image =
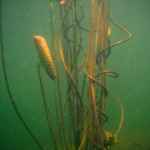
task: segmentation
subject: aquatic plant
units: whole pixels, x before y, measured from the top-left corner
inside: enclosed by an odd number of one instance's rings
[[[51,42],[46,40],[46,38],[39,35],[37,36],[33,35],[36,49],[37,49],[40,61],[37,65],[40,85],[48,124],[55,150],[103,150],[107,149],[112,145],[116,143],[118,135],[122,126],[124,114],[123,107],[118,96],[115,95],[113,91],[106,86],[107,76],[114,78],[118,77],[117,73],[107,68],[106,64],[113,47],[126,41],[131,37],[131,33],[126,29],[110,18],[110,0],[93,0],[89,1],[79,0],[74,0],[60,1],[57,4],[50,0],[50,14]],[[109,117],[107,116],[105,108],[106,100],[108,95],[114,96],[119,105],[121,112],[120,122],[115,133],[113,134],[105,128],[105,122],[107,122]],[[16,105],[9,86],[6,68],[5,65],[5,61],[2,36],[2,22],[0,22],[0,36],[2,59],[5,80],[9,96],[16,112],[20,120],[36,142],[40,149],[44,149],[42,145],[27,124]],[[53,116],[51,116],[47,93],[47,88],[43,76],[45,75],[42,69],[43,67],[52,81],[54,78],[55,96],[56,114],[58,130],[54,130]],[[119,28],[127,34],[127,37],[111,44],[111,31],[110,22]],[[66,93],[66,97],[62,97],[61,84],[65,84],[62,81],[60,72],[62,68],[66,76],[66,81],[65,85],[67,88]],[[59,4],[60,16],[59,27],[57,31],[54,15],[55,11],[52,7]],[[89,13],[87,24],[82,21],[86,18],[84,13]],[[65,119],[64,115],[67,112],[69,119]],[[49,47],[51,47],[51,54],[47,42],[50,43]],[[60,67],[59,63],[62,63],[63,68]],[[90,5],[90,10],[85,8]],[[0,15],[0,21],[2,20]],[[62,61],[58,61],[59,58]]]

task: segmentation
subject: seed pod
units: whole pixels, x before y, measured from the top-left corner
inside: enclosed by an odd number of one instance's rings
[[[57,74],[55,69],[52,57],[50,53],[50,50],[49,49],[46,41],[43,37],[39,36],[34,36],[34,38],[33,36],[34,40],[38,53],[40,60],[43,66],[49,77],[53,80],[56,78],[57,78]]]

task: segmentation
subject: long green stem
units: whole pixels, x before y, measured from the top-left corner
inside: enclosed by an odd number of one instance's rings
[[[44,103],[45,110],[47,118],[48,124],[50,130],[51,136],[52,134],[52,139],[54,144],[55,150],[58,150],[58,145],[55,134],[54,129],[52,122],[51,115],[50,116],[50,111],[48,101],[46,89],[44,82],[43,76],[41,70],[41,64],[39,64],[41,63],[37,64],[38,70],[38,72],[40,84],[41,89]]]
[[[12,94],[8,80],[8,77],[6,67],[4,52],[4,44],[3,39],[2,24],[2,1],[0,0],[0,46],[2,59],[2,63],[4,76],[6,86],[8,94],[14,109],[16,113],[19,118],[19,119],[28,132],[31,136],[35,142],[41,150],[44,150],[43,146],[41,144],[37,138],[32,131],[32,130],[27,123],[20,112],[15,102],[14,98]]]
[[[56,66],[56,71],[57,69],[58,76],[57,80],[55,84],[57,84],[58,96],[58,100],[59,104],[60,114],[61,124],[60,123],[59,119],[58,121],[57,119],[58,123],[58,127],[60,127],[60,124],[61,126],[61,128],[59,130],[60,136],[60,140],[62,148],[62,150],[64,149],[64,146],[63,141],[66,141],[64,142],[65,144],[65,148],[66,150],[68,146],[67,144],[67,140],[66,133],[64,125],[64,117],[62,105],[62,99],[60,87],[60,82],[59,69],[57,61],[56,61],[58,58],[56,50],[56,44],[55,31],[54,24],[53,9],[53,2],[50,0],[50,13],[51,29],[51,33],[52,43],[54,54]],[[56,111],[58,111],[57,108]],[[59,113],[57,112],[56,112],[57,114]],[[57,117],[58,119],[58,116]]]

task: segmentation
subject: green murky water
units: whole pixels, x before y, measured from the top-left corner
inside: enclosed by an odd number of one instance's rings
[[[113,48],[107,64],[110,68],[119,74],[119,78],[108,80],[107,84],[120,98],[124,107],[124,112],[125,114],[123,126],[119,135],[117,144],[110,147],[110,150],[150,150],[150,75],[150,21],[149,17],[150,11],[150,0],[111,0],[111,17],[126,28],[132,33],[132,38],[126,42]],[[14,0],[2,0],[2,23],[3,29],[4,51],[6,66],[10,88],[16,103],[19,109],[26,121],[38,138],[46,150],[50,149],[51,150],[53,145],[48,129],[47,121],[45,115],[44,106],[40,89],[36,64],[38,60],[38,58],[33,40],[33,35],[43,35],[50,39],[49,3],[47,0],[28,0],[24,1]],[[18,118],[16,114],[9,98],[4,80],[1,59],[0,62],[0,139],[0,150],[37,150],[39,149]],[[117,126],[120,111],[115,101],[108,98],[106,107],[109,118],[109,121],[105,124],[113,133]],[[51,82],[46,74],[44,77],[47,82],[49,96],[54,100],[54,86],[52,80]],[[112,40],[121,38],[125,35],[119,30],[115,29],[115,35],[112,30]],[[50,106],[53,119],[55,124],[56,120],[56,116],[53,105]],[[61,82],[63,83],[65,79],[65,75],[62,71]],[[54,9],[59,10],[57,3],[55,1]],[[55,20],[59,22],[59,18],[56,13]],[[60,89],[64,89],[63,85]],[[57,124],[55,128],[57,131]]]

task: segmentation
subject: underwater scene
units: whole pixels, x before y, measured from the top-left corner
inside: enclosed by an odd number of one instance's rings
[[[0,0],[0,150],[109,150],[150,150],[150,18],[150,0],[23,0]]]

